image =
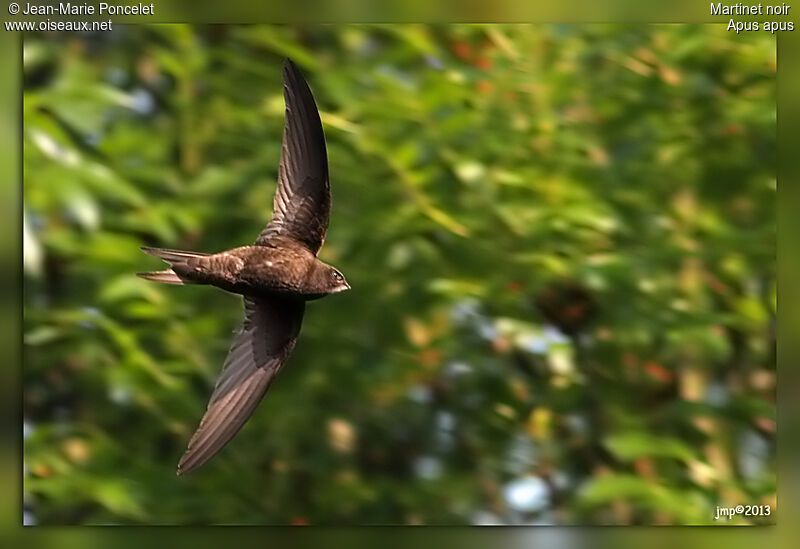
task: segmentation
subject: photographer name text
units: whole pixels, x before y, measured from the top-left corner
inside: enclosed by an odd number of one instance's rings
[[[92,15],[96,14],[101,15],[154,15],[154,4],[110,4],[105,2],[101,2],[96,5],[85,3],[79,3],[63,2],[56,5],[50,4],[38,4],[26,3],[20,12],[23,15]]]

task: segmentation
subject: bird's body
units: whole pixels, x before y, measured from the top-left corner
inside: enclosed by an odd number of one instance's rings
[[[277,189],[274,200],[273,217],[253,244],[211,254],[156,248],[141,248],[147,253],[170,264],[167,270],[139,274],[142,278],[170,284],[207,284],[244,296],[245,317],[231,347],[203,418],[178,466],[178,475],[195,469],[211,459],[233,437],[252,414],[293,349],[300,330],[306,302],[351,288],[339,271],[318,259],[317,254],[323,243],[329,220],[330,193],[325,142],[319,115],[309,88],[296,66],[288,59],[283,72],[286,115]]]
[[[243,246],[213,254],[201,254],[148,248],[144,248],[145,252],[172,263],[172,284],[209,284],[230,292],[245,295],[276,295],[306,301],[320,298],[348,288],[337,285],[331,288],[330,279],[336,282],[332,267],[322,262],[304,246],[292,239],[283,237],[275,237],[261,246]],[[178,254],[178,261],[167,259],[171,254]]]

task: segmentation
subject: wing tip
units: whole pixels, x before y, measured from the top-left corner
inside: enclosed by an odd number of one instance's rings
[[[176,470],[176,476],[180,477],[185,475],[187,473],[191,472],[196,467],[186,467],[183,463],[179,463]]]
[[[192,449],[189,447],[180,459],[178,463],[176,472],[176,476],[181,476],[194,470],[206,462],[201,460],[200,462],[191,463],[192,458],[197,456],[192,454]]]
[[[299,75],[302,76],[302,74],[299,69],[295,62],[291,58],[285,57],[283,64],[283,74],[284,82],[287,83],[290,77]]]
[[[292,91],[296,92],[304,87],[307,89],[310,95],[310,89],[304,74],[296,63],[291,58],[285,57],[283,65],[283,76],[284,88],[288,91]]]

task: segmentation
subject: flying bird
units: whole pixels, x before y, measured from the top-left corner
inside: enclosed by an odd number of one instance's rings
[[[273,216],[252,246],[243,246],[212,254],[142,247],[144,252],[164,260],[169,266],[166,270],[137,274],[143,278],[169,284],[207,284],[241,295],[244,301],[244,318],[230,349],[204,415],[178,465],[177,475],[194,470],[212,458],[231,440],[252,414],[293,349],[301,327],[306,301],[351,289],[343,276],[336,268],[316,258],[327,231],[331,203],[325,139],[319,115],[311,92],[299,69],[287,58],[283,69],[285,121],[277,187],[273,203]]]

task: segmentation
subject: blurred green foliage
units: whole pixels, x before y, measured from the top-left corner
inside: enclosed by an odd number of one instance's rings
[[[739,517],[726,523],[772,523],[775,515],[775,49],[770,34],[731,35],[721,26],[203,26],[122,26],[107,34],[28,34],[24,44],[24,371],[25,521],[40,524],[152,523],[157,524],[462,524],[710,524],[717,505],[771,504],[770,517]],[[334,203],[323,259],[342,269],[354,290],[310,304],[297,349],[250,423],[215,460],[191,476],[175,478],[175,465],[201,415],[241,314],[240,299],[211,288],[158,286],[133,275],[159,266],[138,250],[141,244],[213,252],[252,241],[269,218],[284,119],[280,64],[287,55],[303,67],[317,100],[326,132]],[[578,304],[563,290],[580,287]],[[553,297],[551,312],[534,305]],[[582,320],[568,329],[557,318]]]

